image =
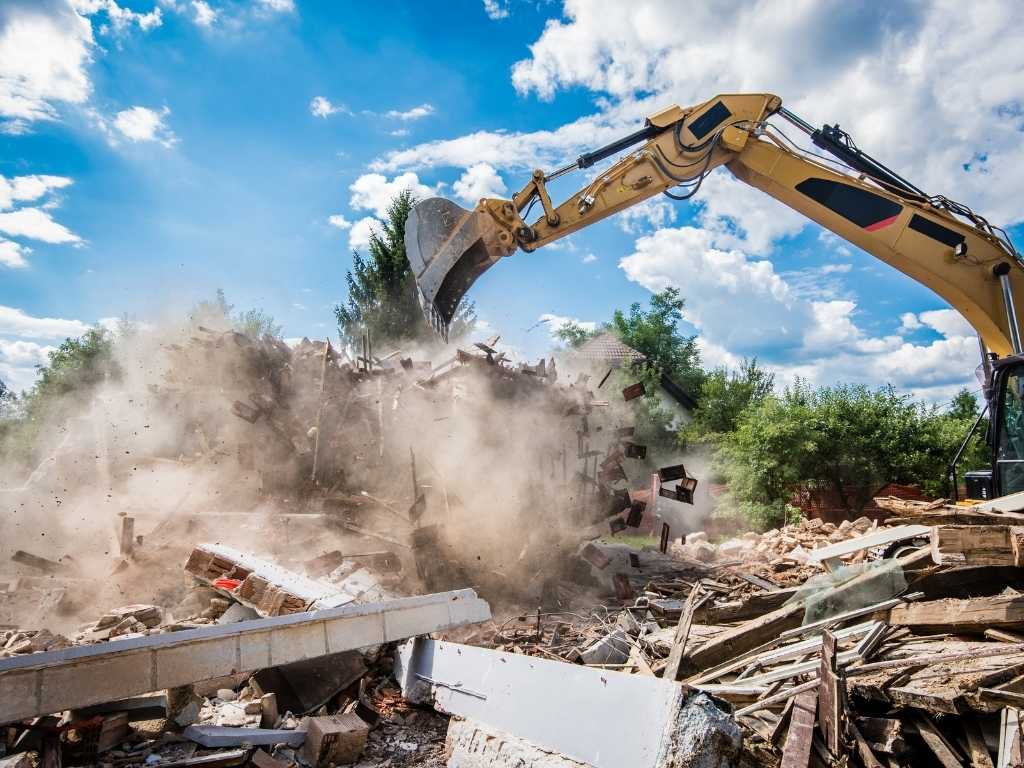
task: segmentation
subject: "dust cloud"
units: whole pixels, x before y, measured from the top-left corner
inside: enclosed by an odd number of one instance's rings
[[[425,348],[401,350],[367,367],[344,351],[306,340],[292,347],[272,338],[253,339],[212,318],[192,318],[120,334],[114,346],[115,374],[90,390],[68,392],[52,423],[38,425],[44,459],[35,467],[4,466],[0,480],[0,583],[12,596],[0,610],[0,623],[65,630],[113,606],[137,601],[176,606],[190,587],[181,567],[193,545],[208,541],[222,543],[303,571],[303,563],[334,549],[348,556],[390,550],[402,563],[401,574],[387,584],[394,593],[414,593],[471,585],[508,604],[534,605],[552,580],[587,580],[572,555],[586,539],[607,532],[609,516],[622,511],[597,480],[599,463],[615,448],[617,430],[633,421],[618,392],[606,392],[568,367],[509,365],[494,351]],[[628,463],[630,488],[649,487],[650,461]],[[123,518],[133,518],[136,541],[130,556],[119,551]],[[48,572],[10,560],[19,550],[58,564]],[[54,607],[40,600],[49,583],[62,585]]]

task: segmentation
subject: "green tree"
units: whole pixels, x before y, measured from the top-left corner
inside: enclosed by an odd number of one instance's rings
[[[719,367],[704,376],[693,421],[681,430],[679,437],[681,443],[700,442],[715,443],[722,435],[735,431],[740,416],[749,408],[758,406],[773,392],[775,375],[757,365],[757,359],[744,359],[738,370],[730,371],[724,367]]]
[[[704,376],[696,343],[696,336],[684,336],[678,329],[684,303],[678,288],[670,287],[651,296],[649,309],[644,311],[639,303],[633,303],[627,313],[616,309],[610,327],[621,341],[646,356],[646,366],[669,376],[687,391],[693,393],[698,392]]]
[[[597,330],[589,330],[577,323],[571,321],[565,323],[555,330],[554,336],[565,343],[573,349],[577,349],[602,331]]]
[[[190,313],[190,318],[196,325],[210,325],[223,328],[225,324],[255,340],[264,336],[281,337],[282,328],[269,313],[260,308],[255,308],[235,313],[235,305],[228,303],[223,288],[218,288],[213,299],[204,299],[197,303]]]
[[[342,337],[357,344],[365,327],[374,341],[396,343],[430,335],[431,331],[421,312],[414,276],[410,268],[405,248],[405,226],[408,216],[416,201],[409,190],[403,190],[391,202],[379,230],[372,230],[366,256],[353,250],[353,267],[346,275],[348,294],[346,301],[335,306],[334,311]],[[473,303],[463,301],[457,310],[449,334],[456,338],[468,332],[476,318]]]
[[[912,402],[908,396],[898,394],[890,387],[874,390],[861,385],[839,385],[815,389],[800,381],[779,396],[767,396],[760,405],[747,409],[738,419],[736,431],[726,435],[715,459],[727,483],[733,506],[755,522],[777,524],[782,520],[788,500],[799,486],[828,490],[850,514],[859,514],[878,489],[888,482],[915,484],[934,494],[941,488],[947,465],[964,433],[962,420]]]

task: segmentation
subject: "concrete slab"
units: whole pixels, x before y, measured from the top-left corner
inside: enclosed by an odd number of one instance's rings
[[[680,683],[651,677],[633,675],[462,645],[419,638],[402,645],[396,658],[395,675],[407,700],[432,704],[437,710],[469,720],[497,734],[508,734],[541,751],[570,759],[568,763],[551,763],[564,766],[578,764],[600,768],[658,768],[729,765],[738,753],[739,729],[728,715],[713,716],[714,705],[704,693],[687,697]],[[675,758],[684,749],[692,762],[683,764]],[[473,766],[467,750],[464,766]],[[573,727],[564,727],[568,717]]]
[[[306,731],[295,729],[290,730],[216,726],[210,725],[190,725],[183,730],[184,737],[206,748],[224,748],[236,746],[264,746],[283,744],[293,747],[300,747],[306,741]]]
[[[471,588],[443,593],[295,614],[69,648],[61,650],[0,659],[0,724],[184,685],[211,678],[381,644],[490,619],[490,608]]]

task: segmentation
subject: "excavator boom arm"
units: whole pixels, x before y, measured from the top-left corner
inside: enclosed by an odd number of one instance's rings
[[[724,164],[738,179],[759,189],[926,286],[958,310],[977,331],[988,349],[1001,356],[1020,351],[1015,322],[1011,322],[1004,296],[1024,290],[1024,267],[1008,242],[982,218],[944,198],[932,198],[856,148],[837,126],[817,131],[781,107],[781,99],[770,94],[721,95],[691,108],[670,107],[648,118],[645,128],[603,149],[581,156],[576,163],[547,176],[539,170],[511,200],[483,199],[472,213],[438,197],[420,202],[407,223],[406,246],[425,310],[437,328],[444,333],[461,297],[475,279],[498,260],[520,249],[532,251],[663,192],[676,199],[687,199],[697,192],[705,175]],[[609,155],[639,144],[558,206],[552,205],[545,183],[569,171],[587,167]],[[778,113],[842,160],[851,171],[837,169],[795,147],[767,120]],[[538,201],[544,211],[532,225],[523,219]]]

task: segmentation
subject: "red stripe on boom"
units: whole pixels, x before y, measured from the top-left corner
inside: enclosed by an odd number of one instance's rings
[[[898,214],[876,222],[864,227],[865,231],[874,232],[890,225],[898,218]]]

